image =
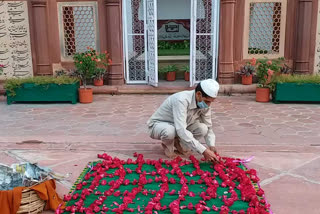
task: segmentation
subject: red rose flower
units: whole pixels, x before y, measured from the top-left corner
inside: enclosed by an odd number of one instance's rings
[[[79,193],[76,193],[72,196],[73,200],[75,200],[79,197]]]
[[[124,180],[123,184],[125,185],[129,185],[130,184],[130,180],[129,179],[125,179],[127,180]]]
[[[121,192],[119,191],[120,190],[116,191],[113,195],[116,197],[120,196]]]
[[[100,211],[100,207],[99,206],[95,206],[94,208],[94,212],[98,213]]]
[[[146,189],[141,193],[146,196],[148,195],[148,190]]]
[[[257,195],[262,196],[263,196],[264,192],[261,188],[257,191]]]
[[[77,184],[76,188],[77,190],[81,190],[82,188],[82,183],[78,183],[80,184]]]
[[[176,182],[176,180],[174,178],[170,178],[169,181],[171,184],[175,184]]]
[[[176,190],[173,189],[169,194],[170,195],[174,195],[176,191]]]
[[[221,212],[220,210],[219,214],[228,214],[229,212],[229,208],[225,206],[221,206]]]
[[[66,202],[71,200],[72,198],[73,197],[69,194],[65,195],[64,194],[64,199],[62,200],[66,201]]]
[[[188,205],[188,209],[191,210],[193,210],[193,204],[190,202]]]
[[[194,193],[190,191],[189,194],[190,197],[195,197],[195,193]]]
[[[214,211],[218,211],[220,209],[214,205],[213,204],[212,208]]]

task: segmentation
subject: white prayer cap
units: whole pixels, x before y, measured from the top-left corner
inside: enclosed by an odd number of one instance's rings
[[[202,81],[201,80],[200,85],[203,91],[204,92],[210,97],[215,98],[217,97],[219,89],[219,83],[216,81],[212,79],[207,79]]]

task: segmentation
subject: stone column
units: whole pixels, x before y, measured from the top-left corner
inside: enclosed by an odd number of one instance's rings
[[[296,48],[295,67],[295,71],[301,73],[310,73],[310,54],[311,42],[312,22],[313,0],[298,0],[297,15],[297,19],[298,19],[296,35]]]
[[[235,6],[236,0],[221,0],[220,19],[220,36],[219,59],[219,82],[222,84],[230,84],[234,83],[234,18]]]
[[[105,13],[106,35],[107,50],[110,54],[113,62],[111,66],[109,67],[108,82],[109,85],[120,85],[124,84],[123,65],[123,58],[122,25],[122,7],[121,0],[105,0]]]

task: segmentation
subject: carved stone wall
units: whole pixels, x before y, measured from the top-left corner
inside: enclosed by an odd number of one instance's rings
[[[0,78],[1,79],[5,79],[13,77],[25,77],[33,75],[32,60],[30,40],[30,36],[27,1],[10,1],[8,2],[0,2],[0,64],[4,64],[4,71]]]

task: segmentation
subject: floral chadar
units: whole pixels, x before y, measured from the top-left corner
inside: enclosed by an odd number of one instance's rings
[[[240,159],[236,159],[217,156],[220,162],[214,165],[209,163],[203,163],[198,160],[194,156],[190,156],[189,160],[183,160],[180,156],[172,160],[156,160],[144,159],[143,155],[135,153],[136,160],[131,159],[123,160],[118,159],[117,157],[113,158],[107,154],[101,154],[97,157],[104,160],[94,163],[90,163],[75,185],[75,190],[63,197],[67,204],[65,210],[68,214],[77,212],[84,213],[144,213],[149,214],[158,213],[171,213],[175,214],[184,213],[199,213],[212,212],[222,214],[236,213],[241,214],[250,213],[269,214],[270,206],[266,201],[264,197],[264,192],[258,185],[259,180],[256,170],[252,169],[248,169],[243,166]],[[199,189],[199,185],[203,185],[203,189]],[[64,211],[58,210],[59,214]]]

